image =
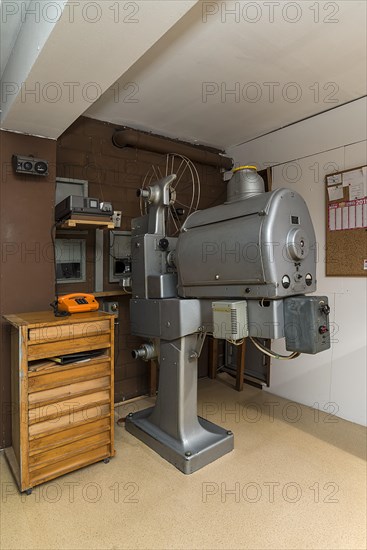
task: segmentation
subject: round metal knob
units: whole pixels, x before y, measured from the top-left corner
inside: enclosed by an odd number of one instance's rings
[[[169,246],[169,241],[165,238],[161,238],[159,242],[159,247],[162,251],[166,251],[167,250]]]

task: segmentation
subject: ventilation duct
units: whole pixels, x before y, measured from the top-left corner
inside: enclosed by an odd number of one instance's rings
[[[126,129],[122,130],[117,130],[112,137],[112,141],[115,146],[121,148],[129,147],[162,154],[175,153],[185,156],[193,162],[217,167],[226,171],[231,170],[233,166],[233,160],[230,158],[217,153],[198,148],[198,147],[186,144],[160,137],[147,134],[131,129]]]

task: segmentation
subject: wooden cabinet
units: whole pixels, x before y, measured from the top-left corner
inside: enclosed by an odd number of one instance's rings
[[[75,314],[66,318],[57,318],[50,312],[30,313],[4,316],[12,326],[11,344],[12,392],[12,447],[4,451],[21,491],[29,491],[35,486],[71,471],[98,461],[106,460],[115,454],[114,447],[114,315],[98,312]],[[93,357],[85,361],[66,364],[60,364],[52,358],[83,351],[93,351]]]

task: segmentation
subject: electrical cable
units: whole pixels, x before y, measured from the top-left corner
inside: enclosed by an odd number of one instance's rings
[[[294,352],[287,356],[275,353],[271,350],[262,345],[260,342],[258,342],[256,338],[250,337],[249,338],[258,350],[265,354],[266,355],[272,358],[282,360],[290,360],[295,358],[299,356],[301,354],[298,352]]]
[[[237,346],[241,346],[244,342],[244,337],[243,339],[236,341],[232,339],[226,339],[226,341],[233,345]]]
[[[51,228],[51,239],[53,248],[54,262],[54,284],[55,300],[49,305],[53,308],[55,317],[66,317],[70,315],[70,313],[63,311],[59,311],[58,306],[58,302],[59,296],[58,292],[57,269],[56,246],[56,231],[59,224],[60,226],[60,222],[55,222]]]

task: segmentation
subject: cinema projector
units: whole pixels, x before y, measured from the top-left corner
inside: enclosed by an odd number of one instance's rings
[[[327,296],[304,296],[316,290],[316,238],[306,203],[296,192],[286,189],[264,193],[264,183],[254,167],[242,167],[235,170],[228,186],[226,203],[189,215],[177,239],[165,235],[166,216],[175,196],[173,186],[176,176],[172,174],[138,193],[146,202],[148,214],[132,221],[132,280],[131,325],[133,334],[148,339],[140,348],[133,351],[133,357],[149,360],[157,357],[160,367],[159,390],[155,407],[129,415],[126,421],[126,429],[187,475],[233,450],[233,433],[197,416],[197,363],[206,334],[238,343],[247,336],[264,352],[280,359],[292,359],[303,353],[314,354],[330,348]],[[256,340],[260,338],[285,338],[286,348],[293,353],[286,356],[275,355]]]

